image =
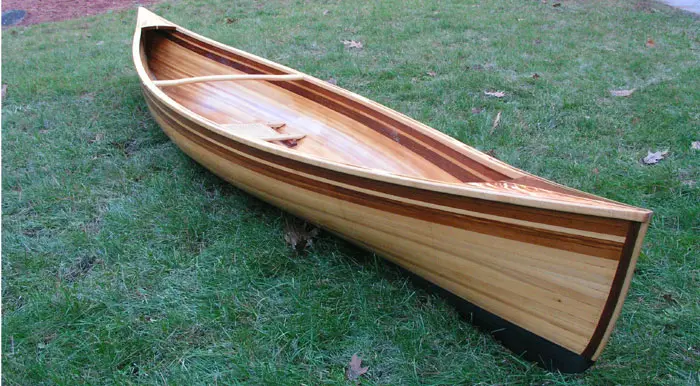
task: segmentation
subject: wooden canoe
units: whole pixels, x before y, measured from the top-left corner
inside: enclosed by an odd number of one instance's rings
[[[472,318],[519,354],[565,372],[582,371],[597,359],[609,338],[627,292],[652,212],[558,185],[508,165],[404,115],[358,95],[292,69],[198,35],[140,7],[133,45],[133,58],[149,110],[166,134],[189,156],[228,182],[266,201],[379,254],[451,295]]]

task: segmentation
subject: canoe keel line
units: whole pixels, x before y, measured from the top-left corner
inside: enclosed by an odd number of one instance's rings
[[[133,46],[134,61],[149,110],[164,132],[189,156],[230,183],[270,203],[306,219],[354,243],[378,253],[413,276],[415,281],[443,295],[471,320],[517,354],[553,370],[578,373],[589,367],[599,356],[609,338],[624,301],[651,212],[558,185],[507,165],[386,107],[292,69],[202,37],[140,8]]]

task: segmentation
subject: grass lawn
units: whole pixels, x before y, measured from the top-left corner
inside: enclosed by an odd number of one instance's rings
[[[9,85],[2,107],[2,378],[6,385],[168,383],[343,384],[349,358],[357,352],[370,368],[362,384],[700,384],[700,150],[691,150],[691,142],[700,140],[700,18],[648,1],[562,1],[560,7],[538,1],[321,1],[264,2],[211,0],[203,2],[184,0],[152,7],[156,12],[194,31],[322,78],[392,107],[514,165],[557,182],[656,211],[626,304],[608,348],[594,367],[582,375],[551,374],[515,356],[461,318],[444,301],[419,289],[379,257],[323,233],[306,256],[296,256],[284,245],[284,213],[220,181],[180,152],[149,117],[132,64],[130,47],[136,11],[110,13],[86,19],[2,30],[2,83]],[[670,154],[657,165],[644,166],[638,161],[650,151],[667,149]],[[611,97],[612,89],[637,89],[630,97]],[[343,39],[362,41],[364,49],[345,49]],[[502,99],[484,95],[493,89],[507,93]],[[500,125],[491,129],[497,113],[501,112]]]

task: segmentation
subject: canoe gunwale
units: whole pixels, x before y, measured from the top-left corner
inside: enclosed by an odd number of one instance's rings
[[[149,75],[143,61],[145,57],[142,46],[142,29],[162,29],[157,26],[142,27],[143,23],[138,23],[132,47],[135,66],[142,84],[165,104],[176,111],[212,131],[251,147],[312,165],[337,171],[360,177],[382,181],[404,186],[468,197],[550,210],[642,222],[648,221],[651,215],[649,211],[619,203],[614,207],[605,207],[583,203],[567,202],[541,197],[533,197],[494,191],[467,184],[455,184],[404,176],[378,170],[321,159],[272,144],[253,140],[224,130],[216,123],[186,108],[163,92]],[[421,130],[422,133],[464,152],[476,162],[486,162],[488,166],[508,175],[512,178],[532,177],[542,180],[541,178],[512,167],[499,160],[494,159],[445,134],[430,128],[412,119],[378,104],[368,99],[308,75],[237,49],[219,43],[178,26],[173,28],[169,25],[166,29],[175,30],[196,39],[276,68],[290,75],[304,75],[304,81],[351,98],[359,102]],[[547,180],[543,180],[556,186],[571,189]],[[140,7],[139,18],[145,12],[151,13]]]

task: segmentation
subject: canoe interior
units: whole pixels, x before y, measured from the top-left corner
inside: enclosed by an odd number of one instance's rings
[[[464,158],[458,162],[445,155],[451,151],[445,146],[442,150],[439,143],[429,146],[407,133],[388,128],[385,117],[374,115],[360,108],[312,94],[290,82],[279,83],[263,81],[227,81],[223,82],[199,83],[163,88],[164,92],[175,101],[195,113],[218,124],[282,122],[286,124],[279,132],[293,134],[307,134],[293,147],[281,142],[274,142],[279,146],[286,146],[293,151],[306,153],[315,157],[404,176],[450,183],[506,181],[511,179],[486,165]],[[162,30],[146,30],[144,34],[146,65],[152,80],[163,80],[212,75],[275,73],[265,66],[206,45],[176,31]]]

